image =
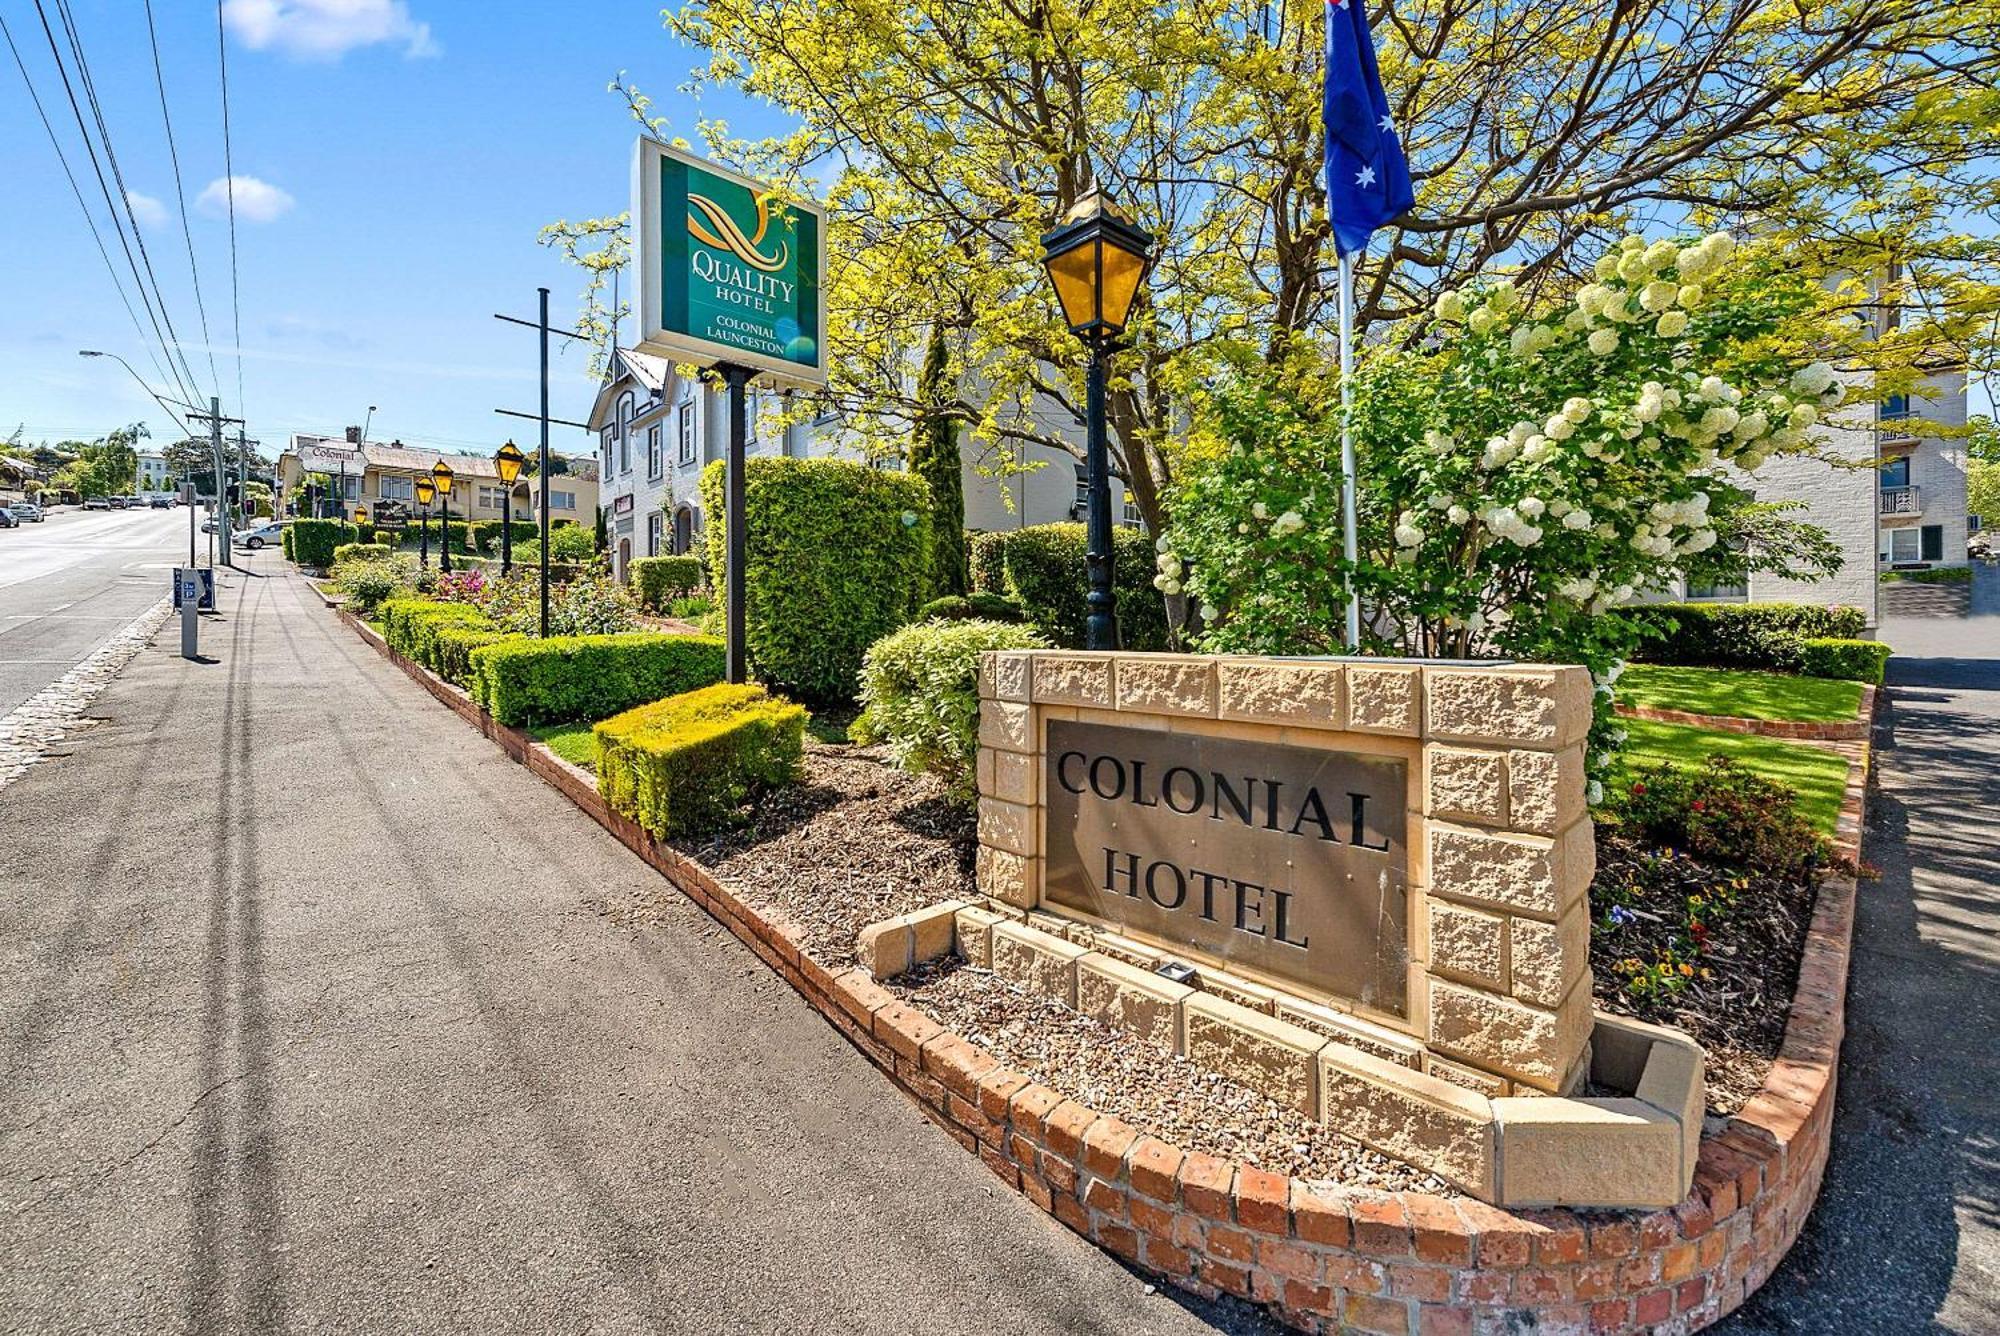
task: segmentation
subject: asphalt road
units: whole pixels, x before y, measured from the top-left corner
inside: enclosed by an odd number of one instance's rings
[[[187,509],[100,512],[63,508],[41,522],[0,531],[0,715],[6,714],[95,650],[100,643],[171,591],[171,567],[187,560]],[[199,535],[201,559],[207,561],[207,535]]]
[[[1890,694],[1875,736],[1877,790],[1871,794],[1865,854],[1882,875],[1861,884],[1831,1159],[1818,1205],[1787,1260],[1737,1317],[1713,1330],[1735,1336],[1771,1333],[1948,1333],[1984,1336],[2000,1333],[2000,572],[1986,567],[1974,591],[1974,617],[1885,621],[1879,635],[1898,650],[1889,667]]]
[[[938,1131],[758,960],[591,822],[346,632],[268,552],[222,586],[223,617],[205,626],[206,665],[181,662],[164,636],[103,693],[69,755],[42,762],[0,797],[0,1330],[38,1333],[433,1332],[1188,1333],[1266,1329],[1239,1309],[1195,1308],[1160,1293],[1041,1214]]]

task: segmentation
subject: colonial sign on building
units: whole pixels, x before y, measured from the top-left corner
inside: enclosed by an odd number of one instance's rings
[[[768,373],[778,382],[825,384],[825,309],[820,285],[826,264],[824,213],[813,201],[779,194],[765,185],[649,138],[640,138],[634,156],[633,211],[641,350],[702,367],[729,363]]]

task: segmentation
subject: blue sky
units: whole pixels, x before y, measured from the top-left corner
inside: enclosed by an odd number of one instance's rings
[[[245,401],[251,432],[269,448],[293,431],[336,431],[377,406],[371,438],[490,451],[510,434],[531,447],[536,426],[495,416],[493,408],[536,409],[535,334],[491,319],[495,311],[533,318],[536,286],[552,288],[552,323],[567,324],[575,312],[581,276],[535,242],[543,223],[625,209],[634,126],[606,85],[622,69],[650,93],[676,132],[692,132],[693,108],[673,92],[694,59],[662,30],[658,0],[593,0],[587,5],[424,0],[227,0]],[[136,418],[171,440],[168,417],[114,362],[77,357],[80,347],[119,352],[157,383],[146,347],[120,303],[9,53],[0,53],[0,243],[8,279],[0,291],[0,438],[25,423],[27,441],[92,436]],[[181,339],[202,341],[140,0],[70,0],[128,190],[159,203],[135,208]],[[235,402],[226,223],[197,198],[223,173],[214,6],[201,0],[152,0],[224,404]],[[31,0],[0,0],[3,15],[131,289]],[[581,351],[555,357],[551,413],[581,418],[592,392]],[[770,110],[722,98],[707,106],[752,131],[775,127]],[[586,450],[581,432],[556,429],[556,449]],[[192,348],[187,357],[208,393],[208,356]]]

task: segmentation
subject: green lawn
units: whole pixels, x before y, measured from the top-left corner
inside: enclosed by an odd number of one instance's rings
[[[1823,748],[1744,734],[1636,719],[1621,720],[1630,736],[1613,769],[1612,786],[1622,790],[1637,773],[1663,762],[1698,769],[1710,755],[1721,754],[1764,778],[1784,784],[1798,793],[1800,812],[1830,835],[1834,832],[1847,781],[1848,763],[1844,756]]]
[[[532,737],[545,744],[561,758],[586,770],[594,769],[595,749],[591,721],[553,725],[546,725],[528,730]]]
[[[1617,699],[1623,704],[1762,720],[1832,722],[1853,720],[1858,713],[1863,687],[1857,682],[1753,671],[1644,664],[1630,664],[1617,682]]]

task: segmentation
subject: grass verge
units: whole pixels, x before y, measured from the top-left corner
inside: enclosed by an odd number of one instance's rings
[[[595,748],[591,722],[545,725],[527,730],[532,737],[548,746],[561,758],[586,770],[594,770]]]
[[[1624,704],[1713,715],[1776,721],[1843,722],[1854,720],[1859,710],[1863,688],[1861,683],[1755,671],[1643,664],[1629,665],[1617,682],[1617,698]]]
[[[1620,721],[1630,736],[1613,767],[1612,784],[1621,791],[1639,773],[1660,763],[1699,768],[1710,755],[1721,754],[1762,777],[1787,786],[1798,794],[1799,811],[1829,836],[1834,833],[1847,782],[1848,760],[1838,753],[1815,746],[1738,733],[1636,719]]]

